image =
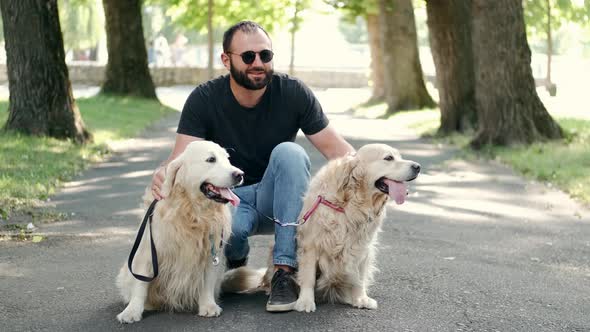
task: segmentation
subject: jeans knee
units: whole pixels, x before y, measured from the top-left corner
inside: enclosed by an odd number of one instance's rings
[[[276,163],[285,165],[302,166],[309,171],[310,167],[310,161],[309,157],[304,148],[297,144],[292,142],[283,142],[278,145],[272,150],[270,158],[270,163]]]
[[[232,224],[232,232],[231,237],[236,239],[245,240],[248,238],[251,232],[250,226],[241,224],[236,223]]]

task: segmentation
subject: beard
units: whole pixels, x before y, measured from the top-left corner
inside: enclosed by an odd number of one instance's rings
[[[230,73],[232,77],[233,77],[237,84],[249,90],[258,90],[262,89],[268,85],[272,81],[272,76],[274,72],[272,68],[267,70],[263,67],[253,67],[245,71],[240,71],[234,67],[233,63],[230,57]],[[254,79],[250,79],[247,74],[250,72],[260,72],[264,72],[264,76],[260,78]]]

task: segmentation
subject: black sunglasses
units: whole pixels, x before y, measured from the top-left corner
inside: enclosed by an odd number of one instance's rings
[[[241,56],[243,62],[248,65],[252,64],[255,60],[256,56],[256,54],[259,54],[260,58],[260,59],[263,63],[267,63],[271,61],[273,59],[274,53],[270,50],[266,49],[259,52],[251,51],[246,51],[240,54],[229,52],[225,52],[228,54],[233,54]]]

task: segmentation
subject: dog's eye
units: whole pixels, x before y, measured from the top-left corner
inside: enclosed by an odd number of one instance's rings
[[[384,160],[388,161],[392,161],[396,159],[391,155],[389,155],[385,157]]]
[[[216,158],[213,156],[211,157],[210,157],[205,161],[209,163],[214,163],[216,162]]]

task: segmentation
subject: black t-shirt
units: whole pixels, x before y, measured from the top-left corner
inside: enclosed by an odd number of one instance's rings
[[[215,142],[228,150],[231,163],[245,172],[244,186],[260,181],[268,164],[272,149],[280,143],[295,140],[299,128],[307,135],[315,134],[327,126],[328,121],[318,101],[309,88],[297,79],[284,74],[275,73],[259,103],[254,108],[247,108],[240,105],[235,98],[230,88],[229,75],[221,76],[197,86],[189,96],[183,108],[177,132]]]

